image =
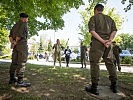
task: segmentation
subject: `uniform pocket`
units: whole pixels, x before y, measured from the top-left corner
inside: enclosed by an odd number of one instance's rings
[[[19,45],[18,48],[18,52],[19,56],[18,54],[20,62],[26,62],[27,61],[28,53],[28,46],[26,45]]]

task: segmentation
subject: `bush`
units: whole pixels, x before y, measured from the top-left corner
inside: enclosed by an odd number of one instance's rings
[[[11,59],[11,55],[3,55],[5,56],[0,56],[0,59]]]
[[[65,57],[61,57],[61,61],[65,61]],[[60,60],[58,59],[57,59],[58,61]]]
[[[28,59],[32,60],[35,59],[34,55],[30,55],[29,57],[28,55]]]
[[[124,64],[131,64],[132,62],[132,58],[130,57],[124,57],[122,61]]]

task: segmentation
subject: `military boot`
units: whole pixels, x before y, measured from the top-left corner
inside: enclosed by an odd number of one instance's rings
[[[94,82],[91,86],[85,87],[85,89],[86,91],[96,95],[99,95],[99,91],[97,89],[98,84],[94,84]]]
[[[116,82],[111,82],[110,88],[113,93],[117,93],[117,87]]]
[[[26,82],[22,81],[18,81],[16,84],[17,87],[30,87],[31,85],[31,83]]]
[[[9,84],[15,84],[13,83],[17,82],[17,80],[15,76],[13,75],[15,74],[10,74],[10,77]]]
[[[118,70],[121,71],[121,67],[122,66],[118,65]]]
[[[22,77],[18,77],[18,80],[16,84],[14,84],[18,87],[27,87],[31,86],[31,83],[25,82],[24,82]]]

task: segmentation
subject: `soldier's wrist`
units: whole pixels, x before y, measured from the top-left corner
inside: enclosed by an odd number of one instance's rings
[[[109,39],[109,42],[112,42],[112,39]]]

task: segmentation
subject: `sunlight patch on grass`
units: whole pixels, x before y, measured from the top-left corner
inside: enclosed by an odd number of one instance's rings
[[[12,90],[22,93],[28,93],[30,91],[25,87],[18,87],[20,88],[11,87]]]
[[[52,89],[48,90],[51,92],[55,92],[56,91]]]
[[[46,96],[50,96],[50,93],[42,93],[44,94],[40,94]]]
[[[1,71],[0,72],[2,73],[0,79],[0,94],[1,92],[0,100],[2,99],[3,100],[89,100],[88,97],[83,91],[84,86],[88,85],[92,82],[90,80],[91,78],[89,69],[71,68],[70,66],[69,68],[63,67],[56,67],[54,70],[52,66],[39,65],[27,64],[27,68],[25,73],[25,77],[27,77],[23,80],[27,80],[31,82],[32,83],[32,87],[30,88],[20,88],[12,87],[12,85],[4,84],[9,82],[8,81],[7,74],[11,65],[7,64],[6,65],[0,66]],[[122,83],[125,85],[129,85],[130,89],[132,87],[133,79],[133,75],[131,72],[130,74],[126,73],[118,72],[118,83]],[[106,81],[107,79],[108,81],[108,72],[106,71],[102,71],[101,69],[100,74],[101,79],[100,82],[108,84]],[[6,99],[6,97],[8,97],[10,98]],[[3,99],[4,96],[5,99]],[[6,77],[6,81],[5,79]]]
[[[33,76],[37,75],[37,73],[32,73],[32,77]]]
[[[82,80],[85,80],[87,78],[82,77],[78,77]]]
[[[49,78],[48,81],[52,81],[54,80]]]
[[[72,76],[74,76],[74,78],[78,78],[82,80],[85,80],[86,78],[81,76],[80,74],[76,74]]]
[[[64,75],[68,75],[68,73],[64,73]]]
[[[36,69],[29,69],[32,71],[36,71]]]
[[[40,73],[43,72],[44,68],[40,68],[36,71]]]
[[[80,77],[80,75],[72,75],[75,77]]]
[[[56,72],[53,74],[58,75],[58,73]]]
[[[123,97],[127,97],[126,96],[124,93],[120,92],[118,92],[117,95],[119,95]]]
[[[58,74],[57,76],[59,77],[62,76]]]
[[[0,100],[6,100],[12,97],[9,93],[4,93],[1,97],[0,95]]]

